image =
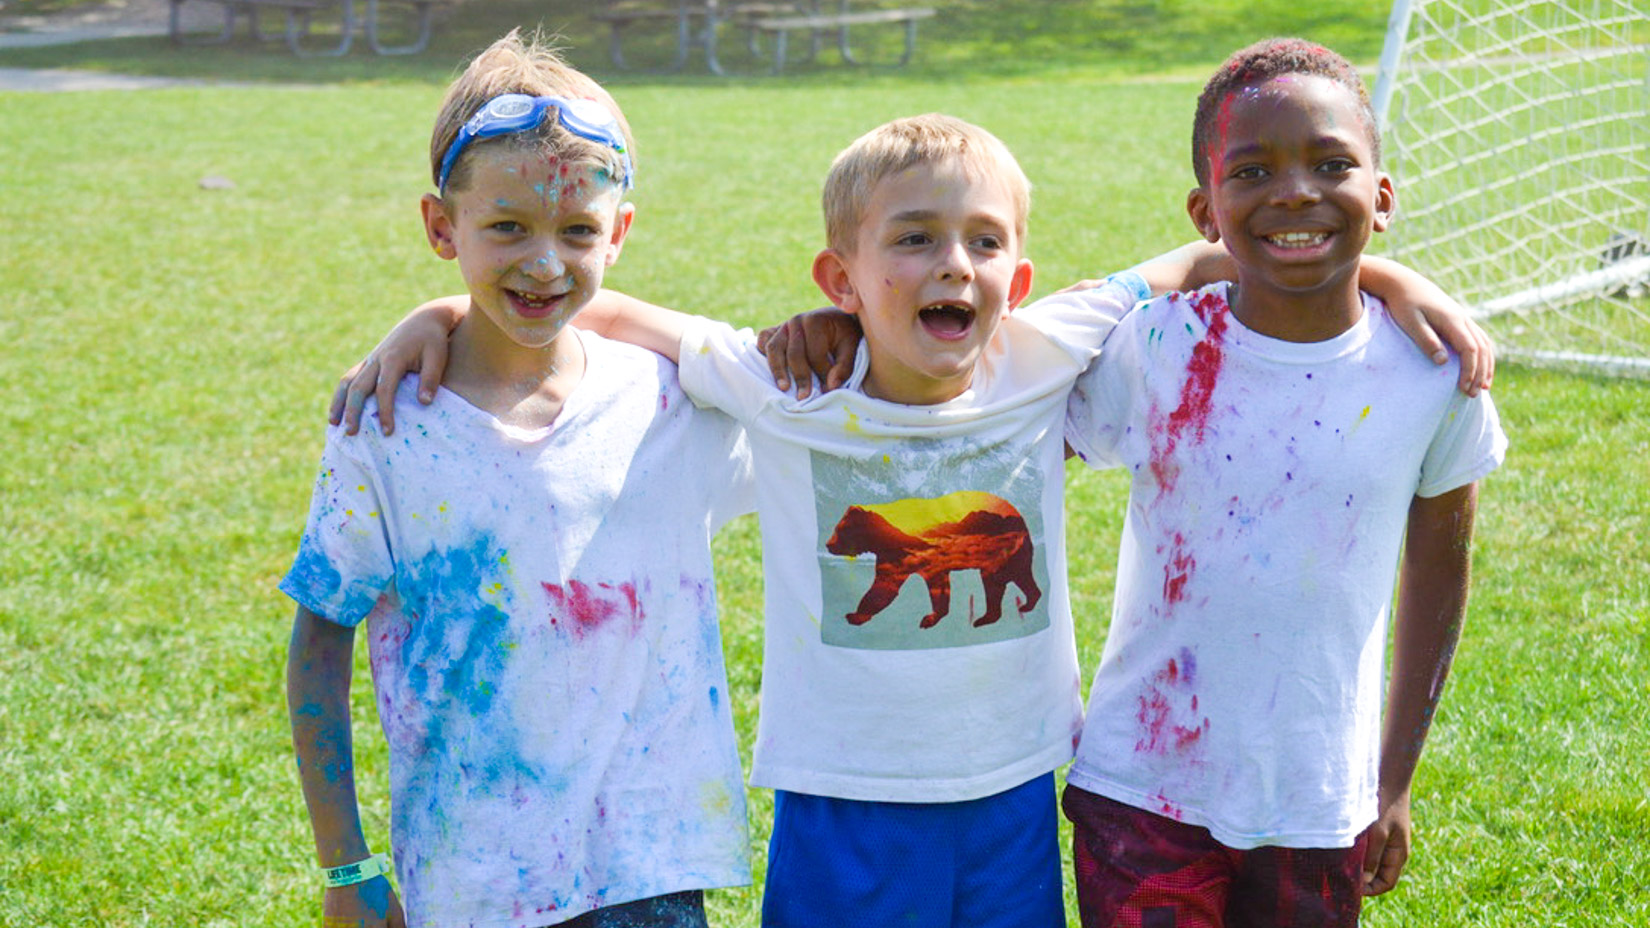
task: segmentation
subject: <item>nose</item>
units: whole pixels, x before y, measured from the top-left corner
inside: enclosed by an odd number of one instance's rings
[[[960,240],[943,245],[936,268],[936,276],[942,280],[970,280],[974,275],[973,263],[968,250],[967,243]]]
[[[1272,200],[1279,205],[1297,207],[1310,205],[1323,199],[1314,176],[1308,169],[1292,169],[1280,173],[1276,178],[1272,191]]]
[[[558,279],[566,274],[566,267],[557,254],[554,248],[548,248],[535,257],[529,258],[522,267],[523,273],[534,280],[548,282]]]

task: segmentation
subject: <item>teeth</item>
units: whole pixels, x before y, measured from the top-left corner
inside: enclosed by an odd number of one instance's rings
[[[1318,245],[1327,240],[1329,234],[1322,232],[1290,232],[1270,236],[1266,239],[1274,245],[1286,248],[1304,248]]]

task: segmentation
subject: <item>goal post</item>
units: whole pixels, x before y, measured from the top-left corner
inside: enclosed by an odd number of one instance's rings
[[[1383,161],[1398,187],[1398,215],[1383,243],[1386,254],[1427,274],[1460,298],[1493,335],[1503,356],[1627,376],[1650,377],[1650,0],[1394,0],[1373,100],[1383,129]]]

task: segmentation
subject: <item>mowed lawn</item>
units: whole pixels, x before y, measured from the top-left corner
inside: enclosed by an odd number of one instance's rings
[[[0,437],[0,925],[296,925],[318,920],[320,889],[287,734],[281,679],[292,605],[274,589],[295,548],[322,439],[326,399],[337,375],[418,300],[459,287],[455,269],[430,255],[418,225],[417,198],[428,187],[427,136],[445,72],[432,79],[56,95],[0,94]],[[1483,485],[1473,599],[1464,643],[1416,785],[1417,855],[1400,890],[1368,906],[1370,926],[1637,926],[1650,923],[1650,567],[1650,385],[1502,366],[1494,392],[1513,444],[1506,466]],[[817,191],[831,156],[856,135],[893,116],[940,109],[984,124],[1009,142],[1036,184],[1030,246],[1041,294],[1187,241],[1188,131],[1195,79],[1126,80],[1099,73],[1026,74],[956,86],[921,72],[853,77],[817,70],[791,81],[619,80],[614,89],[638,134],[637,226],[609,283],[648,299],[756,326],[819,303],[807,267],[822,238]],[[1091,673],[1104,639],[1125,482],[1072,467],[1068,474],[1072,581],[1085,674]],[[741,519],[717,538],[726,648],[746,759],[761,678],[761,582],[754,521]],[[362,799],[373,844],[387,847],[384,761],[363,663],[355,696]],[[713,894],[714,924],[754,927],[760,894],[754,889]],[[766,792],[752,791],[752,842],[759,862],[772,810]]]

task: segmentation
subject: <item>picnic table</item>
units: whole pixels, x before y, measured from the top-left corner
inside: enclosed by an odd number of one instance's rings
[[[807,32],[809,61],[821,50],[824,35],[834,30],[841,59],[848,64],[860,63],[850,44],[850,27],[878,24],[902,24],[905,28],[904,51],[897,64],[905,65],[914,53],[917,21],[935,16],[935,9],[923,7],[892,8],[879,5],[854,9],[852,0],[839,0],[828,10],[823,0],[620,0],[591,15],[595,20],[610,25],[609,55],[615,66],[624,69],[631,67],[622,50],[625,31],[648,22],[674,30],[675,56],[663,70],[670,73],[682,69],[695,48],[703,49],[708,70],[719,76],[725,73],[716,48],[721,27],[728,24],[746,31],[746,42],[753,55],[762,56],[760,41],[764,35],[774,38],[773,72],[782,72],[787,59],[787,36],[792,32]]]
[[[365,17],[357,17],[355,0],[199,0],[220,6],[225,14],[221,31],[202,35],[185,33],[181,21],[182,6],[189,0],[169,0],[169,36],[177,44],[223,44],[233,39],[237,18],[246,18],[251,38],[261,42],[282,36],[293,54],[303,57],[344,55],[349,51],[357,32],[364,33],[369,46],[376,53],[382,55],[414,54],[424,50],[430,37],[434,6],[442,0],[366,0]],[[384,2],[407,7],[413,20],[411,42],[394,46],[382,41],[381,6]],[[317,16],[338,16],[338,38],[333,44],[316,47],[310,35]],[[265,10],[284,14],[284,30],[274,35],[266,35],[258,15]]]

